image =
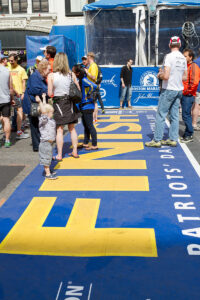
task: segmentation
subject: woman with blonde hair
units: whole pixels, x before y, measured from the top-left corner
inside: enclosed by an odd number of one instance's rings
[[[37,152],[39,148],[40,138],[39,125],[39,121],[38,117],[30,115],[31,109],[31,103],[39,102],[42,100],[42,96],[43,94],[47,94],[47,82],[46,84],[47,75],[49,74],[50,70],[49,62],[45,59],[42,59],[38,66],[37,70],[30,76],[27,83],[27,87],[25,93],[23,101],[23,109],[24,113],[28,115],[30,123],[33,151]]]
[[[70,101],[69,96],[70,85],[72,80],[73,80],[80,90],[78,82],[74,73],[70,71],[69,66],[67,55],[61,52],[56,55],[54,61],[53,69],[53,73],[49,74],[48,79],[48,93],[49,97],[53,97],[54,117],[56,122],[57,130],[56,140],[57,146],[57,151],[58,151],[57,155],[54,159],[58,161],[62,161],[62,153],[64,141],[63,136],[64,125],[68,124],[68,129],[70,133],[73,149],[72,153],[68,154],[75,158],[78,158],[77,149],[78,139],[77,134],[75,129],[75,125],[78,121],[77,110],[75,104]]]

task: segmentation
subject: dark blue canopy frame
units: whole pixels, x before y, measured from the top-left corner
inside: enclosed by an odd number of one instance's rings
[[[146,5],[146,0],[131,0],[133,1],[127,0],[100,0],[98,1],[84,6],[83,11],[95,10],[104,9],[112,9],[121,7],[124,8],[130,8],[135,7],[141,5]],[[198,0],[184,0],[186,1],[178,0],[158,0],[158,5],[175,6],[179,6],[183,5],[188,6],[194,6],[192,7],[199,6],[200,8],[200,1]]]

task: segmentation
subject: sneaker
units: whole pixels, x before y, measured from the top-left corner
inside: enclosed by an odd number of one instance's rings
[[[200,131],[200,126],[193,126],[194,131]]]
[[[158,148],[161,147],[161,142],[160,141],[156,142],[155,140],[151,140],[150,142],[146,142],[145,145],[147,147],[154,147]]]
[[[105,110],[101,110],[103,111],[100,113],[105,114]]]
[[[18,132],[16,136],[16,139],[26,139],[30,137],[29,134],[25,134],[22,130],[21,132]]]
[[[46,174],[45,178],[50,180],[54,180],[58,178],[55,173],[54,175],[52,174],[51,174],[47,176]]]
[[[50,170],[50,171],[52,175],[56,175],[58,173],[54,170]]]
[[[165,140],[162,140],[161,143],[163,145],[171,146],[172,147],[176,147],[177,146],[177,142],[169,139]]]
[[[10,148],[11,146],[11,142],[9,141],[10,142],[5,142],[4,144],[5,148]]]
[[[186,143],[193,142],[193,136],[185,136],[187,137],[183,137],[180,142],[182,143]]]

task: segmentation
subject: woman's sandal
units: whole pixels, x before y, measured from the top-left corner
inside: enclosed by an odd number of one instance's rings
[[[81,156],[77,155],[72,154],[74,153],[69,153],[68,155],[74,158],[79,158]]]
[[[62,161],[62,157],[60,160],[57,156],[56,156],[52,157],[53,162],[54,161],[61,162]]]
[[[94,147],[90,146],[92,147],[88,147],[84,149],[86,150],[93,151],[91,150],[95,151],[93,150],[98,150],[98,147]]]

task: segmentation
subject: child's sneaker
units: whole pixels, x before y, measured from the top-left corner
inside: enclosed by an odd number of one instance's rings
[[[55,173],[54,175],[52,174],[51,174],[47,176],[46,174],[45,178],[50,180],[54,180],[58,178]]]
[[[10,148],[11,146],[11,142],[10,141],[6,141],[4,144],[5,149],[6,148]]]
[[[26,134],[22,131],[18,131],[16,137],[16,139],[26,139],[30,137],[29,134]]]

